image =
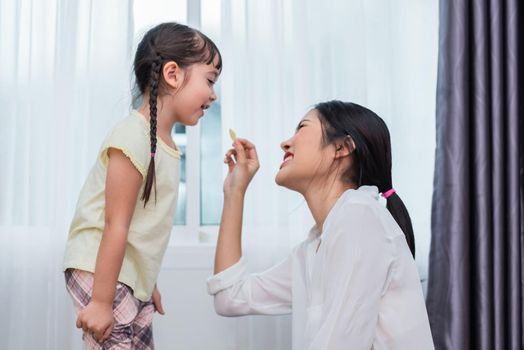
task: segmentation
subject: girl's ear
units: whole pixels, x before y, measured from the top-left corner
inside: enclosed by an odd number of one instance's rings
[[[179,88],[182,84],[184,77],[184,72],[178,65],[175,61],[170,61],[165,63],[162,71],[164,81],[167,85],[167,86],[175,90]]]

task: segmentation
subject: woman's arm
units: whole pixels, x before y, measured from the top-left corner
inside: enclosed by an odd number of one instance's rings
[[[214,295],[214,304],[216,312],[220,315],[225,316],[239,316],[253,314],[263,314],[270,315],[287,314],[291,312],[292,300],[292,277],[291,279],[292,272],[291,255],[280,263],[261,273],[253,274],[247,274],[244,261],[242,260],[224,271],[208,279],[208,289],[210,294]]]
[[[259,167],[258,157],[254,145],[245,139],[239,139],[233,144],[234,148],[229,150],[224,161],[228,165],[229,171],[224,183],[224,204],[216,250],[214,271],[215,275],[208,280],[209,293],[215,296],[215,310],[222,316],[234,316],[250,314],[278,314],[289,313],[291,309],[291,266],[289,257],[283,262],[260,274],[246,275],[244,263],[241,259],[241,233],[244,196],[249,183]],[[236,162],[232,159],[235,155]]]
[[[241,232],[243,211],[244,199],[244,193],[231,193],[229,194],[224,194],[224,201],[220,227],[215,256],[214,273],[216,274],[224,270],[233,265],[241,259]]]
[[[119,149],[109,148],[109,158],[107,170],[105,193],[105,225],[97,257],[94,278],[94,284],[91,302],[78,314],[77,327],[93,334],[96,340],[102,341],[108,338],[111,332],[113,322],[112,307],[117,281],[121,268],[125,251],[129,226],[133,215],[142,181],[142,176],[129,159]]]
[[[216,274],[224,270],[233,265],[240,260],[241,254],[241,236],[242,218],[245,193],[249,184],[259,167],[259,162],[255,146],[250,142],[244,139],[239,138],[233,144],[234,148],[229,150],[224,161],[228,166],[228,174],[224,182],[224,203],[217,244],[215,258],[214,273]],[[237,159],[235,163],[233,156]]]

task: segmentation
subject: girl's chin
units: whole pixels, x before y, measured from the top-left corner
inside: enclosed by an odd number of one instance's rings
[[[186,117],[186,122],[184,124],[187,126],[193,126],[197,125],[200,119],[200,116],[196,114],[191,116],[187,118]]]
[[[199,121],[203,116],[201,110],[191,114],[186,114],[178,121],[181,123],[187,126],[193,126],[197,125]]]

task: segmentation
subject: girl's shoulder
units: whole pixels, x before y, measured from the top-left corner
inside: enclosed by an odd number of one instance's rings
[[[141,120],[139,115],[137,116],[132,110],[126,117],[118,121],[113,127],[110,133],[110,135],[117,133],[118,134],[123,134],[129,137],[134,138],[139,137],[143,137],[148,135],[148,131],[147,126],[145,120]]]
[[[140,155],[144,154],[145,155],[149,154],[149,132],[145,125],[145,121],[140,120],[140,118],[130,113],[128,116],[122,119],[115,124],[106,137],[103,143],[103,148],[113,145],[117,148],[123,147],[139,153]]]
[[[147,167],[149,160],[150,148],[148,132],[141,123],[140,119],[131,114],[126,117],[115,124],[104,140],[99,155],[100,155],[100,159],[104,165],[107,165],[108,159],[108,152],[109,148],[113,148],[121,150],[132,162],[142,175],[145,176]]]

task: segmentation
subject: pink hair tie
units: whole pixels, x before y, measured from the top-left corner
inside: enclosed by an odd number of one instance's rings
[[[393,194],[396,193],[396,190],[392,188],[392,189],[389,190],[382,194],[383,197],[387,199],[388,198]]]
[[[156,153],[151,152],[153,153],[150,154],[153,159],[155,155],[155,154]]]

